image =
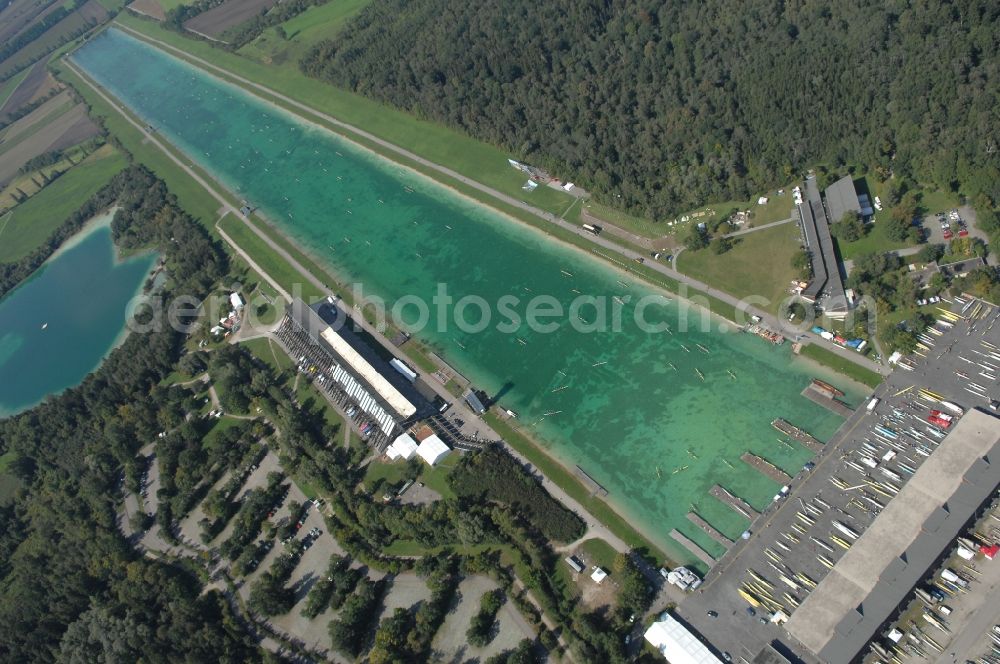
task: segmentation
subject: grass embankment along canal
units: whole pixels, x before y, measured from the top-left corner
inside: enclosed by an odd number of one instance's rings
[[[91,115],[101,119],[108,132],[116,137],[137,163],[144,165],[166,183],[171,193],[176,196],[181,207],[194,218],[199,220],[213,233],[219,202],[154,144],[146,140],[142,132],[131,124],[121,115],[122,111],[111,106],[62,61],[53,63],[53,68],[59,78],[73,86],[89,105]]]
[[[128,164],[125,156],[110,146],[106,146],[92,154],[37,193],[24,203],[14,207],[0,224],[0,262],[13,262],[32,252],[38,246],[79,207]]]
[[[495,147],[438,124],[418,119],[411,115],[307,76],[301,72],[295,59],[277,64],[267,65],[213,46],[209,43],[167,30],[150,20],[121,13],[116,22],[210,62],[228,71],[257,83],[371,133],[398,146],[514,197],[525,199],[533,205],[556,215],[561,214],[574,199],[567,194],[548,187],[540,187],[529,195],[521,189],[527,176],[510,167],[507,160],[511,155]]]
[[[856,381],[873,388],[881,384],[883,377],[877,373],[839,356],[831,351],[814,343],[802,346],[800,354],[834,370]]]

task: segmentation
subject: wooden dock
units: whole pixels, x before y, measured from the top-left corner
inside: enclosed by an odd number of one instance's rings
[[[840,416],[847,418],[853,413],[853,409],[847,406],[845,403],[834,397],[828,392],[811,383],[801,393],[802,396]]]
[[[726,489],[720,485],[715,484],[710,491],[710,494],[721,501],[726,504],[739,514],[753,521],[761,514],[751,507],[751,505]]]
[[[823,450],[824,446],[822,442],[810,434],[786,421],[780,418],[772,420],[772,426],[776,429],[800,443],[811,451],[818,454]]]
[[[678,530],[674,529],[670,533],[671,537],[683,546],[697,558],[710,567],[714,566],[717,560],[697,544],[691,540]]]
[[[759,471],[771,479],[783,485],[790,483],[792,477],[770,462],[749,452],[746,452],[741,455],[741,459],[746,463]]]
[[[728,538],[723,534],[712,526],[695,512],[688,512],[687,518],[715,541],[727,548],[733,544],[733,541]]]

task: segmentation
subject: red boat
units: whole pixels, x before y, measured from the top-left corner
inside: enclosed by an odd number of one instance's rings
[[[952,416],[943,413],[937,410],[932,410],[928,416],[927,421],[940,427],[946,429],[950,427],[953,420]]]

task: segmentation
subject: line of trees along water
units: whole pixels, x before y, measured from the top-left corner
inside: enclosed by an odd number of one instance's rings
[[[573,178],[605,200],[655,219],[714,200],[746,200],[754,192],[785,183],[798,171],[821,162],[836,167],[864,163],[883,179],[893,174],[986,200],[990,207],[1000,199],[1000,113],[991,90],[998,85],[1000,6],[988,0],[863,3],[849,0],[815,3],[716,0],[694,3],[618,0],[559,0],[542,4],[524,0],[375,0],[334,39],[318,43],[301,61],[303,72],[464,131],[510,150],[516,156]]]

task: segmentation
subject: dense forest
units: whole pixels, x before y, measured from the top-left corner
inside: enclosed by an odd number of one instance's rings
[[[572,178],[604,200],[656,219],[711,201],[745,200],[755,192],[788,182],[795,173],[821,163],[836,167],[860,165],[882,179],[894,175],[977,197],[981,207],[1000,201],[1000,109],[998,101],[1000,5],[989,0],[860,2],[843,0],[821,3],[716,0],[694,3],[625,0],[532,2],[517,0],[466,2],[459,0],[375,0],[333,41],[321,42],[301,61],[304,72],[461,130],[510,150],[512,155]]]
[[[155,437],[165,413],[172,409],[173,392],[157,386],[179,356],[181,336],[167,327],[163,331],[131,335],[83,384],[23,414],[0,421],[0,453],[14,452],[11,469],[24,483],[11,504],[0,507],[0,661],[122,662],[209,661],[232,662],[259,661],[259,651],[247,637],[223,596],[216,592],[201,593],[201,582],[192,573],[141,558],[116,529],[116,504],[122,467],[131,464],[138,447]],[[226,271],[226,258],[202,228],[178,210],[162,182],[140,167],[129,167],[87,205],[101,207],[113,199],[121,206],[113,226],[120,243],[159,247],[175,277],[166,293],[200,295]]]

